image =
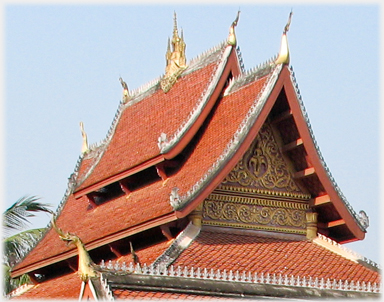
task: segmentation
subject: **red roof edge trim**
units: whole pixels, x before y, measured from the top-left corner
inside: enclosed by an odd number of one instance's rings
[[[283,65],[277,65],[269,75],[269,79],[265,83],[262,89],[238,129],[222,154],[207,172],[185,195],[180,197],[180,203],[175,206],[176,213],[178,217],[182,217],[186,215],[216,187],[220,184],[222,180],[230,171],[235,165],[254,139],[272,107],[273,102],[267,102],[271,98],[277,99],[278,94],[276,91],[280,89],[274,89],[278,82]]]
[[[127,170],[123,171],[108,178],[100,181],[96,183],[95,184],[85,188],[74,192],[74,197],[77,199],[100,188],[108,185],[132,175],[152,166],[164,161],[164,157],[161,155],[158,156],[153,158],[145,162]]]
[[[318,146],[311,127],[308,116],[301,98],[292,68],[288,70],[291,83],[291,85],[286,85],[284,86],[288,101],[293,114],[294,119],[303,142],[315,170],[321,182],[339,214],[345,220],[346,224],[357,240],[361,240],[365,238],[366,226],[361,218],[359,218],[341,191],[331,174],[329,169],[326,164]]]
[[[172,158],[187,145],[189,141],[194,135],[202,124],[212,108],[223,87],[229,73],[232,71],[235,76],[240,73],[239,65],[237,63],[237,58],[234,54],[232,46],[227,46],[224,50],[224,52],[215,73],[212,77],[210,83],[200,100],[195,107],[190,113],[188,119],[176,130],[177,131],[159,145],[160,151],[167,159]],[[177,151],[173,151],[177,145]],[[181,143],[183,145],[178,146]]]

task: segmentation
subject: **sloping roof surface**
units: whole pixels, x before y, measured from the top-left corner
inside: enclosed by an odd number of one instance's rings
[[[129,196],[126,195],[108,202],[92,209],[85,196],[77,200],[71,194],[57,220],[57,225],[65,231],[69,231],[80,237],[85,244],[92,242],[98,239],[150,220],[174,212],[168,199],[172,188],[177,186],[180,190],[180,194],[184,194],[196,184],[212,166],[224,151],[242,122],[250,107],[254,103],[269,77],[265,76],[223,98],[214,110],[214,113],[207,124],[202,126],[206,129],[202,136],[195,144],[188,159],[184,164],[182,169],[170,177],[165,184],[160,181],[149,185],[144,189],[131,192]],[[33,249],[16,269],[73,249],[73,247],[68,247],[60,241],[54,230],[50,230],[38,245]]]
[[[80,294],[81,286],[81,282],[77,273],[72,273],[53,279],[49,280],[41,284],[36,285],[36,286],[20,296],[13,297],[12,300],[15,299],[29,300],[30,299],[58,299],[62,300],[67,299],[78,299]]]
[[[278,274],[291,276],[306,277],[342,280],[366,282],[376,283],[380,282],[380,276],[378,272],[370,269],[360,264],[340,256],[335,253],[308,240],[300,240],[296,241],[263,237],[252,235],[224,233],[206,231],[202,231],[194,241],[180,256],[174,263],[175,266],[181,266],[196,267],[211,269],[229,270],[243,272]]]
[[[217,59],[204,67],[188,73],[180,78],[168,93],[165,94],[159,87],[152,93],[143,99],[137,102],[129,103],[124,107],[111,141],[108,145],[106,150],[92,172],[81,185],[76,189],[81,189],[130,168],[156,156],[161,152],[157,144],[160,134],[164,132],[170,134],[174,133],[177,129],[186,119],[209,85],[212,77],[217,67],[220,57],[221,49],[210,55]]]

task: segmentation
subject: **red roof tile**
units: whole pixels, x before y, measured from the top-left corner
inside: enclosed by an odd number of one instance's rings
[[[185,121],[192,110],[210,83],[210,80],[217,66],[216,61],[205,67],[180,78],[169,92],[165,94],[161,89],[157,89],[157,91],[139,102],[124,109],[117,126],[111,141],[102,157],[90,175],[78,189],[81,189],[121,172],[152,158],[159,154],[158,139],[161,133],[173,134],[181,124]]]
[[[169,195],[173,187],[179,187],[181,195],[186,193],[193,185],[199,181],[224,151],[226,147],[233,137],[244,117],[268,78],[264,77],[241,89],[223,98],[217,107],[203,135],[180,171],[168,179],[167,183],[157,182],[148,186],[143,189],[132,192],[129,196],[123,196],[90,210],[86,196],[76,200],[71,194],[57,220],[58,227],[75,234],[81,238],[86,245],[98,239],[150,220],[173,212],[169,199]],[[44,259],[63,253],[73,248],[65,245],[51,229],[40,242],[15,269],[21,268]],[[107,216],[109,221],[103,224]],[[238,110],[233,110],[234,106]]]
[[[114,289],[113,292],[115,299],[140,300],[171,300],[175,299],[180,300],[205,300],[203,301],[210,300],[233,300],[229,298],[210,296],[199,295],[180,293],[162,292],[148,291],[143,291],[124,289]]]
[[[49,280],[37,285],[29,290],[25,293],[11,299],[20,299],[24,300],[35,299],[58,299],[62,300],[67,299],[78,299],[80,294],[81,286],[82,281],[80,279],[77,273],[73,273]]]
[[[225,233],[219,233],[207,231],[202,231],[194,241],[180,256],[173,264],[176,266],[185,266],[199,268],[228,270],[243,272],[278,274],[299,277],[323,278],[333,280],[363,281],[367,282],[376,283],[380,282],[380,277],[379,273],[351,260],[345,258],[308,240],[298,241],[287,240],[272,238],[260,237],[253,235],[245,235]]]

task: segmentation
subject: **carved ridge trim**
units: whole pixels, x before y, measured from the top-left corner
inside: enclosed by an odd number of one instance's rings
[[[294,234],[299,234],[304,235],[306,234],[306,230],[295,229],[287,228],[283,228],[267,226],[257,225],[253,225],[241,223],[232,223],[216,221],[203,221],[204,226],[205,225],[214,226],[227,227],[238,228],[242,228],[260,230],[268,231],[283,232]]]
[[[205,200],[204,204],[203,217],[205,221],[213,220],[214,221],[224,221],[230,223],[242,223],[256,226],[283,227],[292,227],[302,229],[306,229],[306,211],[298,209],[263,206],[259,205],[239,204],[229,202]]]
[[[310,208],[308,204],[289,201],[285,201],[271,200],[256,198],[238,196],[234,196],[217,194],[210,194],[206,200],[211,201],[217,201],[230,202],[239,204],[256,205],[272,207],[277,207],[287,209],[291,209],[306,210]]]
[[[218,188],[219,190],[223,190],[231,192],[250,193],[264,195],[269,195],[279,197],[308,200],[311,198],[311,194],[294,193],[290,192],[276,191],[261,189],[256,188],[240,187],[221,185]]]

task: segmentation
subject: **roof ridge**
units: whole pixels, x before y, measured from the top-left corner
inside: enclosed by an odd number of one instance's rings
[[[318,155],[321,163],[329,179],[338,195],[345,205],[350,213],[357,223],[361,230],[365,232],[369,225],[369,220],[367,215],[362,209],[359,213],[359,217],[352,207],[342,192],[332,175],[323,157],[314,135],[309,119],[308,114],[305,108],[295,76],[292,65],[289,70],[292,82],[299,104],[301,110],[309,131],[311,137]]]
[[[194,108],[190,112],[186,119],[183,121],[175,132],[168,136],[169,135],[165,133],[161,133],[159,137],[158,144],[161,154],[168,153],[173,147],[193,124],[200,114],[205,107],[211,95],[216,87],[219,80],[218,73],[222,73],[225,67],[232,50],[232,46],[228,45],[224,48],[216,48],[216,50],[220,50],[220,58],[217,62],[216,70],[213,71],[211,76],[206,87],[202,93]],[[193,71],[192,67],[189,71]],[[189,66],[186,71],[190,68]],[[220,45],[224,45],[223,43]]]
[[[209,49],[204,51],[200,54],[196,56],[189,61],[188,68],[189,68],[205,59],[216,52],[220,50],[227,44],[226,41],[227,40],[225,40],[214,46]]]
[[[274,66],[274,61],[276,60],[277,54],[269,59],[262,63],[261,63],[250,69],[245,71],[237,76],[231,79],[229,84],[224,94],[225,96],[230,94],[240,89],[259,78],[260,78],[270,73]]]
[[[334,253],[354,262],[359,263],[363,262],[364,263],[369,265],[377,269],[380,269],[380,267],[377,263],[346,247],[342,245],[328,237],[322,234],[318,233],[317,237],[313,239],[313,242],[320,246],[321,246]]]
[[[176,278],[180,277],[183,278],[208,280],[224,282],[239,282],[278,285],[292,287],[298,287],[336,290],[345,291],[351,291],[377,293],[381,293],[381,282],[362,282],[350,280],[335,279],[306,276],[301,277],[297,275],[276,273],[253,272],[245,270],[241,271],[237,270],[230,270],[210,269],[199,267],[178,266],[171,265],[168,267],[159,268],[152,265],[143,264],[140,270],[136,270],[132,263],[128,265],[124,262],[122,264],[115,261],[115,266],[110,259],[109,266],[109,270],[110,274],[115,274],[133,272],[132,274],[155,276],[160,276],[164,277],[168,276]],[[104,264],[103,269],[106,269]]]

